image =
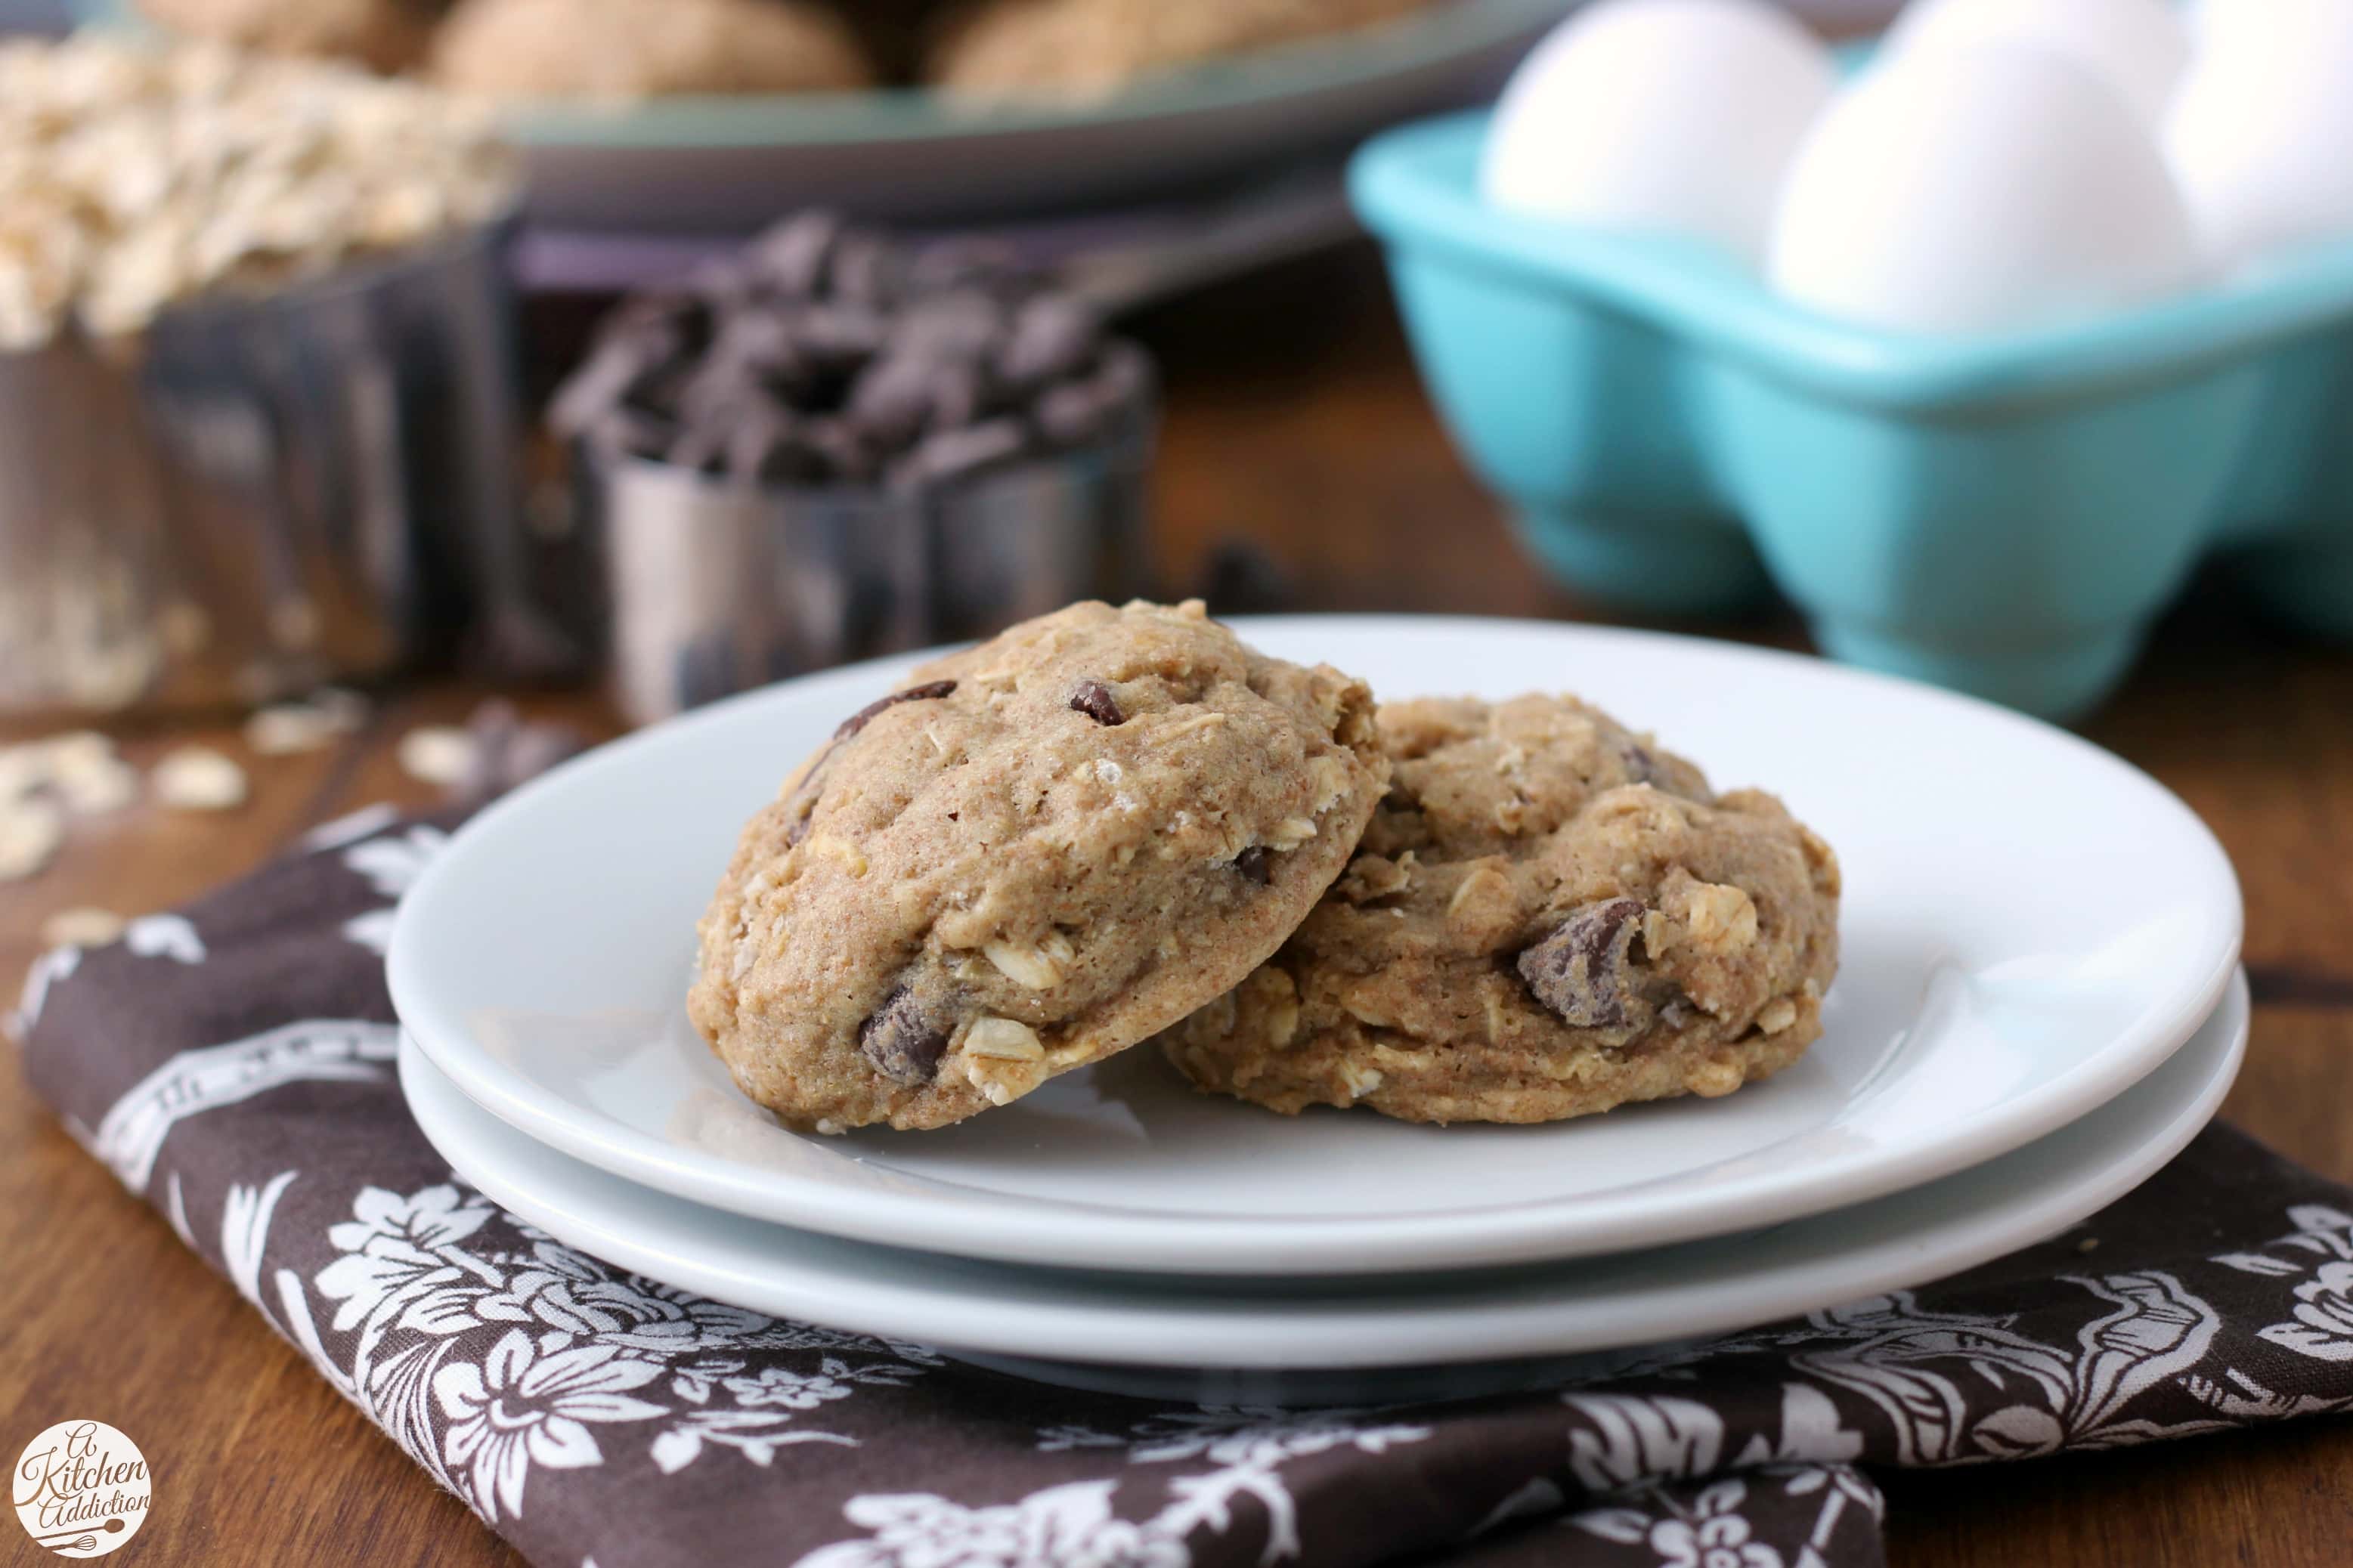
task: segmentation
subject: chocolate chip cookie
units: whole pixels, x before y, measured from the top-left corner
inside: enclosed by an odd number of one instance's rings
[[[719,94],[847,90],[871,86],[874,76],[853,33],[833,10],[797,0],[460,0],[434,41],[434,69],[442,81],[456,89],[503,98],[579,97],[617,100],[680,93]]]
[[[1194,602],[1180,606],[1077,605],[917,671],[901,689],[851,715],[749,826],[700,929],[701,956],[689,1014],[746,1093],[795,1127],[828,1132],[883,1121],[899,1128],[939,1127],[1024,1095],[1046,1079],[1147,1038],[1235,985],[1274,952],[1346,865],[1388,778],[1364,685],[1329,668],[1302,668],[1249,649]]]
[[[1241,51],[1372,26],[1420,9],[1432,0],[980,0],[950,14],[933,52],[928,73],[935,82],[954,89],[989,95],[1041,91],[1083,94],[1109,91],[1142,75]]]
[[[1421,700],[1383,706],[1377,722],[1394,780],[1346,873],[1271,963],[1162,1037],[1165,1052],[1197,1084],[1291,1114],[1311,1105],[1361,1106],[1417,1121],[1542,1122],[1686,1093],[1718,1097],[1793,1064],[1819,1035],[1820,1001],[1835,973],[1840,874],[1833,852],[1770,795],[1749,790],[1715,795],[1697,768],[1575,700],[1529,696],[1509,701]]]
[[[269,54],[349,58],[387,72],[407,68],[423,58],[440,6],[437,0],[139,0],[139,11],[159,26],[194,37],[216,40]]]

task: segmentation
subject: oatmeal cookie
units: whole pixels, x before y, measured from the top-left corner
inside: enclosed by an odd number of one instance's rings
[[[1574,700],[1528,696],[1509,701],[1423,700],[1383,706],[1377,722],[1394,781],[1348,870],[1282,951],[1243,984],[1163,1037],[1165,1053],[1198,1085],[1292,1114],[1310,1105],[1363,1106],[1414,1121],[1542,1122],[1686,1093],[1718,1097],[1793,1064],[1820,1033],[1820,1003],[1835,973],[1840,871],[1830,847],[1762,792],[1713,794],[1697,768]]]
[[[1150,72],[1255,48],[1373,26],[1420,9],[1433,0],[980,0],[949,16],[930,55],[929,76],[944,88],[989,95],[1040,91],[1083,94],[1107,91]]]
[[[870,85],[873,75],[854,36],[835,12],[793,0],[462,0],[442,28],[434,47],[435,73],[451,89],[499,97],[627,100],[667,94],[812,91],[860,89]]]
[[[1251,651],[1192,602],[1181,606],[1078,605],[915,672],[900,690],[851,715],[749,826],[705,918],[689,1014],[746,1093],[793,1126],[828,1132],[872,1123],[935,1128],[1021,1096],[1046,1079],[1147,1038],[1233,986],[1273,953],[1345,866],[1387,780],[1364,685],[1329,668],[1303,668]]]
[[[444,0],[139,0],[140,10],[157,25],[191,37],[216,40],[269,54],[353,59],[388,73],[411,68],[423,58]]]

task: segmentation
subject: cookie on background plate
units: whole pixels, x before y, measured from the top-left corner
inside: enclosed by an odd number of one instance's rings
[[[1105,93],[1155,72],[1262,47],[1368,27],[1423,9],[1435,0],[972,0],[948,12],[931,53],[928,74],[942,88],[984,95],[1036,93],[1084,95]]]
[[[724,94],[853,90],[871,86],[874,74],[854,33],[834,10],[801,0],[460,0],[433,43],[433,70],[443,85],[457,90],[505,99],[572,98],[620,100],[670,94]]]
[[[1718,1097],[1793,1064],[1820,1033],[1820,1003],[1836,971],[1840,874],[1833,852],[1770,795],[1750,790],[1715,795],[1698,769],[1573,699],[1529,696],[1501,703],[1425,700],[1382,706],[1377,725],[1394,779],[1349,869],[1271,963],[1164,1037],[1165,1052],[1198,1086],[1293,1114],[1311,1105],[1360,1106],[1415,1121],[1545,1122],[1687,1093]]]
[[[749,825],[704,920],[689,1014],[746,1093],[795,1127],[828,1132],[870,1124],[934,1128],[1017,1099],[1048,1079],[1145,1040],[1237,984],[1278,948],[1345,867],[1388,779],[1365,685],[1327,667],[1305,668],[1257,654],[1192,604],[1078,605],[916,671],[901,689],[851,716]]]
[[[148,20],[173,31],[275,55],[349,59],[387,73],[409,68],[424,58],[442,5],[439,0],[138,0],[138,9]]]

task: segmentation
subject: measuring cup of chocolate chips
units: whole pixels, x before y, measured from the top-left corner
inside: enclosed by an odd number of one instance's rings
[[[577,452],[585,512],[604,556],[610,603],[608,645],[617,693],[630,717],[649,721],[770,679],[843,661],[986,634],[1077,598],[1130,596],[1147,588],[1145,484],[1155,428],[1155,377],[1143,350],[1106,333],[1091,306],[987,243],[951,240],[914,248],[814,212],[785,221],[733,258],[673,289],[630,298],[606,322],[587,360],[559,391],[549,417]]]

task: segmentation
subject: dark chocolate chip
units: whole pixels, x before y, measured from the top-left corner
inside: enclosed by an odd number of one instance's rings
[[[1645,908],[1639,900],[1622,898],[1598,901],[1577,909],[1549,936],[1522,952],[1517,962],[1518,971],[1537,1000],[1575,1027],[1620,1027],[1630,1021],[1632,989],[1629,958]]]
[[[1077,300],[1059,295],[1042,295],[1026,301],[1015,315],[1010,332],[999,347],[996,361],[1000,376],[1018,388],[1036,388],[1071,376],[1086,367],[1094,357],[1101,332],[1093,313]]]
[[[825,466],[827,477],[839,481],[860,483],[873,479],[880,468],[880,450],[855,424],[839,416],[815,418],[803,426],[800,434]]]
[[[787,848],[797,847],[807,836],[813,824],[813,815],[805,815],[797,818],[787,825],[784,837]]]
[[[818,210],[801,214],[777,224],[755,239],[746,254],[746,261],[763,281],[784,295],[803,299],[818,297],[826,283],[828,267],[844,230],[843,219],[832,212]]]
[[[1027,431],[1018,420],[1005,418],[961,428],[944,429],[926,437],[901,466],[896,477],[901,483],[919,487],[960,479],[1021,456],[1029,447]]]
[[[1656,762],[1651,752],[1640,743],[1629,742],[1626,750],[1626,763],[1630,776],[1637,783],[1651,783],[1657,777]]]
[[[601,344],[583,366],[563,384],[548,407],[548,424],[559,435],[571,439],[586,434],[604,413],[621,405],[626,396],[665,358],[654,344],[618,336]]]
[[[881,350],[887,342],[887,326],[880,313],[861,306],[830,303],[809,307],[796,322],[796,347],[806,360],[836,374],[854,374]]]
[[[1114,435],[1123,424],[1134,418],[1144,405],[1149,383],[1134,354],[1116,350],[1106,352],[1102,363],[1091,375],[1050,386],[1038,396],[1032,411],[1039,430],[1055,447],[1069,447],[1089,445]]]
[[[872,442],[888,448],[902,447],[913,440],[933,414],[934,363],[895,351],[869,363],[849,391],[846,413]]]
[[[932,430],[953,431],[976,425],[996,402],[997,390],[990,375],[978,364],[953,363],[936,366],[931,378],[929,420]]]
[[[902,987],[893,992],[859,1028],[860,1049],[880,1072],[895,1082],[912,1086],[932,1081],[949,1040],[948,1033],[931,1022],[913,995]]]
[[[957,682],[951,679],[930,682],[891,694],[869,704],[852,715],[838,728],[833,738],[837,741],[846,740],[859,733],[872,719],[892,707],[904,702],[944,699],[956,689]]]
[[[1122,410],[1119,403],[1106,398],[1099,389],[1087,383],[1075,383],[1050,387],[1039,396],[1032,410],[1037,426],[1045,438],[1056,447],[1069,448],[1091,445],[1108,433]]]
[[[723,421],[707,420],[681,427],[663,455],[663,461],[716,478],[724,472],[728,433]]]
[[[1232,862],[1233,868],[1248,879],[1261,886],[1270,884],[1271,879],[1271,853],[1265,846],[1254,845],[1244,848]]]
[[[654,459],[661,458],[680,434],[674,421],[628,407],[617,407],[598,416],[586,433],[586,438],[598,453],[609,458],[621,457]]]
[[[1141,351],[1127,343],[1106,343],[1099,365],[1090,381],[1106,395],[1129,405],[1141,403],[1151,392],[1153,377],[1149,361]]]
[[[723,425],[731,422],[762,404],[776,401],[757,376],[746,365],[731,359],[716,357],[707,360],[677,387],[673,399],[680,420],[691,425]]]
[[[1114,727],[1124,723],[1126,718],[1110,687],[1099,680],[1091,678],[1081,680],[1069,700],[1070,708],[1087,716],[1100,725]]]
[[[1003,307],[987,293],[961,290],[916,300],[903,310],[893,328],[893,351],[934,361],[975,361],[996,354],[1009,328]]]
[[[712,358],[742,370],[775,373],[799,371],[811,355],[803,340],[805,321],[784,310],[748,309],[733,315],[719,330],[712,348]]]
[[[748,483],[781,485],[809,483],[823,478],[827,463],[803,435],[797,421],[776,406],[748,408],[730,431],[726,450],[726,468],[730,477]]]

